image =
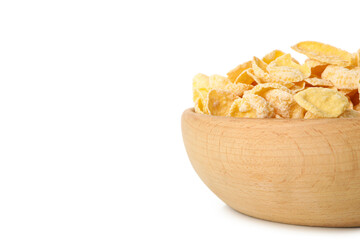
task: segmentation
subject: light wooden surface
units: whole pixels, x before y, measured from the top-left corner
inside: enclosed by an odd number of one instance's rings
[[[191,109],[187,109],[182,116],[182,130],[185,146],[190,160],[197,173],[204,183],[221,199],[232,208],[245,214],[259,218],[278,222],[302,225],[337,227],[349,227],[360,226],[360,119],[324,119],[304,120],[282,119],[244,119],[212,116],[197,114]]]

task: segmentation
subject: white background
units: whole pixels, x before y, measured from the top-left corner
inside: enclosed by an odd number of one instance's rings
[[[300,41],[313,40],[329,43],[352,52],[360,48],[358,1],[173,1],[67,1],[12,1],[0,1],[0,239],[288,239],[356,239],[360,234],[360,229],[335,229],[302,227],[268,222],[241,215],[224,205],[198,178],[187,157],[182,141],[180,119],[183,110],[192,106],[191,78],[198,72],[209,74],[224,74],[233,67],[255,56],[261,57],[275,48],[294,53],[289,47]]]

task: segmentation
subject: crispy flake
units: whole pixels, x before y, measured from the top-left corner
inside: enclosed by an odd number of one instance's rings
[[[198,89],[194,89],[193,92],[193,101],[196,102],[198,98],[205,99],[207,98],[207,95],[209,91],[209,89],[205,88],[200,88]]]
[[[294,97],[295,101],[302,107],[308,111],[312,112],[316,115],[323,117],[337,117],[343,113],[349,106],[349,102],[347,98],[343,95],[335,90],[324,88],[319,88],[313,87],[315,88],[308,88],[298,93]]]
[[[227,78],[223,76],[215,74],[209,77],[209,85],[211,89],[225,89],[227,85],[231,83],[231,81]]]
[[[342,89],[338,90],[339,92],[346,96],[351,97],[356,94],[358,90],[356,89]]]
[[[262,61],[266,63],[267,64],[271,63],[273,61],[277,58],[285,54],[285,53],[279,50],[274,50],[263,57]]]
[[[354,106],[354,110],[359,111],[360,111],[360,104],[356,104],[358,105]]]
[[[358,118],[360,117],[360,113],[358,111],[350,109],[348,109],[344,111],[345,112],[338,117],[340,118]]]
[[[255,86],[246,84],[239,83],[237,84],[232,83],[228,85],[223,89],[231,92],[236,95],[240,97],[244,94],[244,92],[249,90],[253,88]]]
[[[357,89],[358,87],[359,82],[360,78],[360,68],[355,68],[351,70],[348,69],[343,67],[331,65],[329,65],[324,71],[321,76],[324,79],[331,81],[336,88],[339,89]]]
[[[207,103],[206,104],[206,99],[198,98],[195,103],[195,112],[203,114],[208,114]]]
[[[317,42],[313,41],[305,41],[297,44],[292,47],[294,50],[305,55],[311,59],[314,59],[325,63],[337,65],[342,66],[348,66],[350,65],[352,61],[352,57],[351,53],[332,46],[330,45]]]
[[[267,69],[269,73],[271,79],[276,79],[291,82],[297,82],[301,81],[305,78],[310,76],[311,72],[311,71],[310,67],[306,64],[302,65],[296,64],[298,63],[293,62],[290,54],[286,54],[279,57],[277,58],[267,66]]]
[[[348,109],[354,109],[354,104],[352,102],[350,97],[349,96],[345,96],[347,97],[349,102],[349,106]]]
[[[265,81],[267,81],[269,77],[267,70],[267,64],[258,58],[256,57],[254,57],[252,63],[252,67],[254,74],[256,77],[261,79]]]
[[[351,69],[355,67],[360,67],[360,57],[359,55],[360,53],[359,50],[360,52],[360,48],[358,51],[352,54],[352,58],[351,65],[348,67]]]
[[[305,89],[306,85],[306,82],[305,81],[301,81],[299,82],[295,82],[293,86],[289,88],[291,89],[290,90],[294,93],[296,93]]]
[[[252,69],[248,69],[244,71],[236,78],[236,79],[234,83],[236,83],[251,84],[255,81],[254,76],[254,75],[248,72],[252,72]]]
[[[256,118],[266,118],[273,117],[274,115],[272,107],[269,105],[265,99],[259,96],[250,93],[246,93],[242,99],[238,98],[240,99],[235,100],[229,111],[229,116],[235,117]]]
[[[296,103],[295,103],[291,105],[290,110],[290,118],[294,118],[299,119],[305,118],[304,117],[306,110],[298,104]]]
[[[291,110],[292,105],[297,104],[294,100],[292,94],[287,91],[282,90],[278,89],[270,89],[264,93],[264,97],[270,104],[274,109],[275,113],[279,115],[284,118],[290,118],[290,108]]]
[[[196,75],[195,75],[193,79],[193,89],[205,88],[209,88],[210,87],[209,82],[209,77],[206,75],[200,73]]]
[[[263,83],[265,84],[260,84],[256,86],[251,90],[248,92],[250,93],[258,95],[263,97],[266,92],[272,89],[279,89],[286,92],[291,93],[291,92],[286,86],[276,83]]]
[[[305,64],[307,64],[311,69],[311,75],[315,77],[319,77],[320,78],[322,73],[329,64],[325,63],[312,59],[307,59],[306,61],[305,59]]]
[[[227,73],[227,75],[229,79],[231,82],[235,82],[235,81],[240,74],[244,71],[252,66],[252,65],[251,61],[249,61],[239,65]]]
[[[234,100],[239,97],[234,94],[228,91],[215,89],[213,89],[208,93],[207,102],[207,107],[210,115],[223,116],[229,115],[228,114],[229,110]]]
[[[305,114],[304,119],[313,119],[322,118],[322,117],[315,114],[309,111],[308,110]]]
[[[333,87],[334,86],[332,82],[325,79],[323,79],[315,77],[310,77],[312,78],[308,78],[304,79],[304,81],[312,86],[331,87]]]

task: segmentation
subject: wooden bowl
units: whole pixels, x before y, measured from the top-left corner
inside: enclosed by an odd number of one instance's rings
[[[255,217],[272,221],[299,225],[337,227],[351,227],[360,226],[360,119],[315,119],[311,120],[277,119],[246,119],[203,115],[195,113],[193,109],[187,109],[182,116],[182,131],[184,143],[190,160],[195,170],[204,183],[221,199],[228,205],[239,212]]]

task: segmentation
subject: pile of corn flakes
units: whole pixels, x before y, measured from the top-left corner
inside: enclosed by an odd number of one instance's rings
[[[195,112],[209,115],[252,118],[298,118],[303,119],[326,118],[351,118],[360,117],[359,92],[360,70],[360,50],[353,54],[329,45],[312,41],[306,41],[298,43],[292,49],[309,57],[302,65],[290,55],[276,49],[260,59],[255,56],[252,60],[239,65],[227,73],[227,77],[216,75],[207,76],[203,74],[197,74],[193,80],[193,99],[195,103]]]

